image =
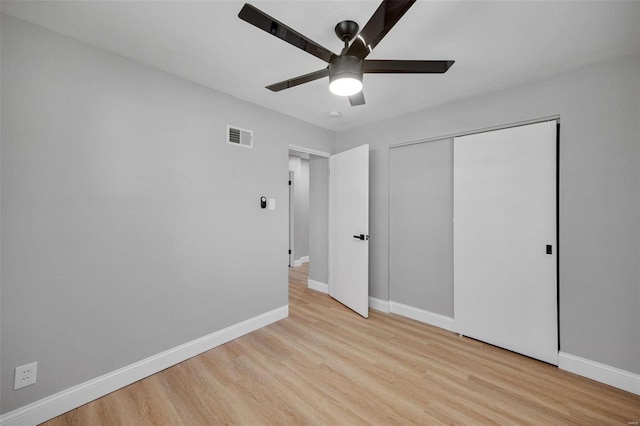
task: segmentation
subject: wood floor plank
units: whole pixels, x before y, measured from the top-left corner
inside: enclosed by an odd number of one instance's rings
[[[289,318],[283,320],[188,360],[49,421],[48,426],[105,425],[311,424],[380,425],[407,424],[485,424],[508,425],[577,424],[586,425],[631,424],[640,420],[640,396],[635,395],[561,370],[553,366],[471,339],[399,316],[372,311],[368,319],[364,319],[325,294],[307,288],[307,264],[297,268],[289,268]]]

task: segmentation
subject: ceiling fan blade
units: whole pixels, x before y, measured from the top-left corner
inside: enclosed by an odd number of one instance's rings
[[[351,106],[355,106],[364,105],[365,103],[364,94],[363,96],[363,91],[360,91],[360,92],[356,94],[349,97],[349,99]]]
[[[321,70],[310,73],[300,76],[273,84],[265,87],[268,89],[277,92],[289,88],[325,77],[329,76],[329,70],[330,69],[326,68]]]
[[[286,42],[319,58],[328,63],[336,55],[327,49],[299,33],[278,21],[260,10],[249,4],[245,4],[238,15],[239,18],[261,29]]]
[[[366,73],[444,73],[456,62],[452,60],[370,60],[365,60],[363,72]]]
[[[416,0],[383,0],[378,8],[348,49],[346,54],[356,56],[363,60],[393,27],[410,7],[414,4]]]

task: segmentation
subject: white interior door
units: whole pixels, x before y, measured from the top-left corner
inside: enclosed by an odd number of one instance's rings
[[[364,317],[368,317],[368,257],[369,155],[369,145],[364,145],[329,157],[329,295]]]
[[[557,365],[558,357],[556,207],[556,122],[546,122],[455,138],[454,144],[454,309],[456,321],[462,334]]]

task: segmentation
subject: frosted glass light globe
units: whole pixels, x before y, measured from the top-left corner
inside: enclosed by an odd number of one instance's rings
[[[339,96],[351,96],[360,92],[363,86],[361,81],[355,78],[347,77],[334,79],[330,84],[329,88],[331,92]]]

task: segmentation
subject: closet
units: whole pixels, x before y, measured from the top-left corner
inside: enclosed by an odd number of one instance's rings
[[[557,365],[558,350],[557,231],[557,148],[556,121],[548,121],[413,145],[391,148],[390,156],[390,299],[436,314],[452,317],[457,331],[461,334]]]

